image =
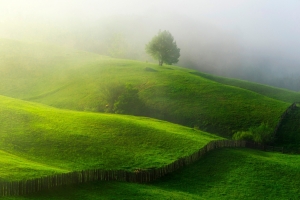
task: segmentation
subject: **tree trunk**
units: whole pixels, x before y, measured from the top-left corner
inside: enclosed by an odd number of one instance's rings
[[[163,61],[161,60],[159,60],[159,66],[162,66],[163,65]]]

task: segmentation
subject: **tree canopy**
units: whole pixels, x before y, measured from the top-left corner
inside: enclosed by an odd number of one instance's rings
[[[166,31],[159,31],[159,33],[155,36],[152,39],[147,45],[146,43],[146,52],[159,61],[159,65],[162,66],[164,62],[165,63],[171,65],[178,62],[179,60],[180,54],[180,50],[177,46],[176,42],[175,42],[173,37],[170,32],[165,30]]]

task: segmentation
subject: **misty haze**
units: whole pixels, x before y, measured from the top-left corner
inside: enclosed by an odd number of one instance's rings
[[[300,83],[298,77],[300,73],[299,66],[300,62],[299,55],[300,44],[299,35],[299,2],[295,1],[284,2],[280,1],[236,1],[230,0],[225,2],[209,1],[189,1],[185,3],[176,1],[170,6],[168,1],[164,1],[147,3],[139,1],[124,2],[120,1],[84,1],[60,1],[36,2],[10,1],[6,3],[1,2],[0,36],[15,39],[53,43],[79,49],[120,58],[132,59],[144,61],[152,61],[146,54],[144,49],[145,45],[158,30],[167,30],[171,32],[181,50],[181,56],[179,66],[196,69],[213,74],[242,79],[289,89],[299,91]],[[122,53],[114,54],[112,49],[117,40],[121,40]],[[123,10],[123,6],[129,8]]]

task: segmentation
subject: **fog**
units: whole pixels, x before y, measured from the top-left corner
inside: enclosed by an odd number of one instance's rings
[[[296,0],[283,1],[279,0],[195,0],[185,1],[155,0],[151,1],[135,0],[112,0],[108,1],[98,0],[57,0],[45,1],[29,0],[25,1],[19,0],[0,0],[0,37],[29,41],[46,42],[112,56],[115,57],[155,62],[144,51],[145,44],[160,30],[167,30],[171,32],[181,50],[181,56],[177,65],[219,75],[238,78],[290,89],[300,92],[300,56],[300,28],[298,24],[300,20],[300,1]]]

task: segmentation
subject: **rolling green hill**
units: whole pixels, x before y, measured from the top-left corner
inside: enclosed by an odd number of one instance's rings
[[[69,171],[62,169],[61,169],[47,165],[31,161],[32,160],[25,159],[21,157],[10,154],[0,150],[0,183],[1,181],[12,180],[22,180],[27,179],[31,177],[41,177],[47,175],[55,174],[60,173],[65,173]]]
[[[38,44],[31,44],[1,39],[0,44],[0,94],[12,97],[41,103],[60,108],[84,111],[103,112],[108,104],[107,97],[107,92],[112,86],[131,84],[139,90],[138,96],[144,104],[143,115],[173,122],[192,127],[198,127],[203,130],[229,137],[236,131],[246,130],[250,127],[257,126],[263,122],[274,128],[282,112],[290,105],[249,90],[227,85],[208,79],[205,75],[195,76],[191,70],[173,66],[166,66],[160,67],[155,64],[126,60],[115,59],[90,53],[64,49],[60,47]]]
[[[265,152],[247,149],[219,149],[209,153],[198,162],[181,170],[177,173],[171,174],[155,182],[148,184],[138,184],[115,182],[99,182],[67,187],[24,197],[17,197],[3,198],[6,200],[19,200],[36,199],[53,200],[80,199],[84,200],[93,199],[156,199],[221,199],[274,199],[278,200],[287,199],[299,199],[300,178],[299,171],[300,156]]]
[[[0,181],[9,181],[33,178],[52,174],[93,168],[104,169],[118,169],[133,170],[137,168],[147,168],[158,167],[168,164],[181,157],[189,155],[202,147],[210,141],[221,138],[203,131],[207,131],[229,137],[236,131],[247,130],[264,122],[273,128],[277,125],[279,118],[292,101],[298,101],[299,93],[247,82],[213,76],[175,66],[166,66],[160,67],[155,64],[116,59],[91,53],[67,49],[55,46],[29,43],[0,39],[0,166]],[[221,149],[210,153],[197,163],[153,183],[141,185],[115,182],[106,182],[92,183],[79,186],[70,186],[45,193],[26,197],[12,197],[4,199],[117,199],[125,198],[138,199],[263,199],[266,195],[272,199],[299,199],[299,156],[287,155],[237,149]],[[130,84],[138,91],[138,97],[143,105],[142,115],[147,117],[104,113],[110,103],[108,99],[114,87],[123,86]],[[291,138],[298,138],[293,131]]]
[[[22,168],[26,168],[28,173],[22,174],[23,170],[20,171],[20,176],[28,178],[38,177],[42,174],[89,169],[119,169],[132,170],[138,168],[160,167],[170,163],[181,157],[189,155],[198,150],[212,140],[221,138],[216,136],[194,129],[158,120],[141,117],[137,117],[113,114],[102,114],[63,110],[6,97],[0,96],[0,162],[5,164],[0,173],[0,179],[14,180],[18,174],[13,176],[7,176],[14,172],[10,169]],[[42,172],[38,172],[38,167]]]
[[[292,151],[299,153],[300,153],[300,106],[298,103],[296,109],[291,111],[291,112],[286,115],[278,129],[277,137],[276,141],[275,141],[277,145],[285,146],[286,147]]]
[[[209,74],[207,74],[199,72],[192,72],[192,74],[198,75],[205,78],[224,84],[234,86],[240,88],[246,89],[257,93],[266,96],[282,101],[290,103],[299,102],[300,100],[300,92],[290,91],[290,90],[278,88],[266,85],[251,82],[237,79],[221,77]]]

